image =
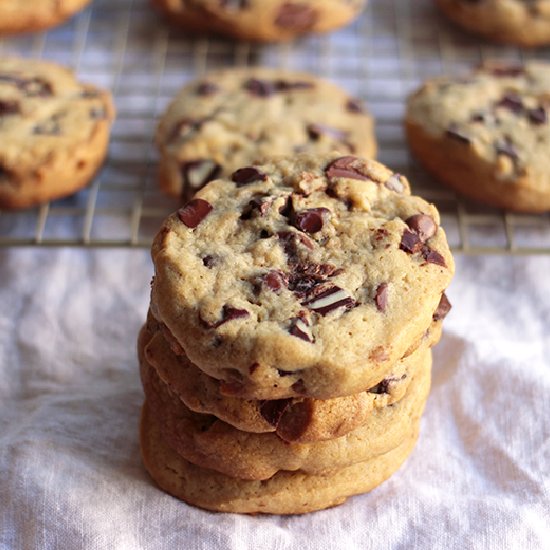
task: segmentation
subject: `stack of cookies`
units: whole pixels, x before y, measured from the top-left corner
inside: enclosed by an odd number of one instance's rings
[[[138,342],[142,379],[146,397],[142,415],[141,442],[144,465],[161,488],[191,504],[210,510],[247,513],[303,513],[340,504],[349,496],[370,491],[397,470],[414,447],[430,385],[432,345],[439,340],[442,320],[450,307],[444,293],[455,268],[435,207],[410,194],[408,180],[374,161],[335,154],[290,156],[238,169],[229,177],[210,182],[185,206],[168,218],[154,241],[152,255],[155,266],[149,315]]]

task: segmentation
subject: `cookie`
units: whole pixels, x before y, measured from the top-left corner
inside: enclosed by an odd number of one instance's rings
[[[366,4],[366,0],[303,0],[297,1],[274,0],[152,0],[152,3],[164,13],[169,21],[194,33],[215,33],[242,40],[265,42],[287,41],[305,33],[316,32],[325,32],[344,26],[357,17]]]
[[[102,164],[107,150],[110,128],[114,115],[110,93],[93,86],[79,83],[69,70],[49,62],[17,59],[1,59],[0,64],[0,208],[14,209],[28,207],[71,194],[87,184]]]
[[[308,475],[302,472],[279,472],[268,480],[256,481],[235,479],[220,473],[190,463],[174,451],[164,440],[159,425],[146,402],[142,411],[140,440],[142,458],[146,469],[161,489],[189,504],[213,511],[238,513],[293,514],[305,513],[342,504],[348,497],[368,492],[379,485],[397,471],[413,449],[418,435],[417,431],[397,447],[385,454],[326,475]]]
[[[146,399],[155,417],[159,419],[164,438],[184,458],[193,463],[238,479],[267,480],[279,471],[299,471],[315,475],[325,474],[388,452],[409,437],[420,418],[430,389],[431,351],[425,348],[418,356],[418,368],[413,377],[405,397],[398,402],[374,411],[362,426],[341,437],[324,441],[309,443],[286,442],[273,433],[254,434],[238,430],[213,416],[193,413],[183,403],[161,380],[153,367],[145,365],[143,371],[143,382]]]
[[[141,330],[138,346],[141,365],[152,366],[160,378],[187,407],[195,412],[212,415],[242,431],[257,433],[276,432],[277,436],[285,441],[304,443],[332,439],[343,436],[367,422],[374,409],[385,407],[400,400],[405,394],[414,373],[421,365],[422,352],[417,351],[406,360],[400,361],[386,378],[368,391],[346,397],[323,400],[307,398],[293,398],[273,400],[247,400],[221,394],[219,381],[208,376],[190,362],[179,345],[163,325],[161,330],[152,326],[154,322],[150,315],[148,323]],[[438,341],[442,322],[436,322],[432,328]]]
[[[225,69],[210,73],[198,81],[188,84],[173,101],[159,123],[156,140],[160,153],[160,185],[165,192],[186,201],[207,182],[218,177],[230,176],[236,169],[273,155],[287,155],[299,152],[325,153],[337,150],[344,154],[352,153],[374,158],[376,149],[372,117],[367,113],[359,102],[335,85],[306,73],[266,68]]]
[[[226,381],[221,387],[222,393],[264,399],[299,396],[327,399],[365,391],[381,381],[414,344],[418,345],[429,328],[443,293],[453,276],[454,264],[435,207],[410,193],[407,180],[378,163],[353,156],[329,155],[299,155],[239,169],[229,178],[213,181],[197,193],[196,198],[167,219],[153,242],[152,253],[155,270],[150,304],[154,317],[166,325],[191,361],[211,377]]]
[[[86,6],[91,0],[2,0],[0,3],[0,34],[6,34],[35,31],[59,25]]]
[[[437,0],[437,3],[445,15],[464,29],[480,35],[492,41],[530,47],[550,44],[550,0]]]
[[[409,98],[406,117],[406,131],[411,150],[423,165],[442,183],[469,197],[488,204],[520,212],[542,212],[550,210],[550,164],[547,153],[550,146],[550,63],[530,62],[522,66],[510,66],[498,64],[487,64],[466,77],[437,78],[427,82]]]

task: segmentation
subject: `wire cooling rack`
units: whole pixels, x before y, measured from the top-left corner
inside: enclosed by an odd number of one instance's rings
[[[474,254],[497,253],[525,254],[550,253],[550,214],[533,216],[512,214],[466,201],[433,181],[409,155],[402,128],[405,99],[424,79],[441,73],[456,74],[486,59],[522,61],[529,58],[549,58],[550,50],[521,51],[510,47],[498,47],[483,43],[455,29],[437,13],[432,0],[370,0],[364,14],[349,27],[327,35],[307,37],[291,44],[259,46],[219,39],[194,39],[169,26],[150,8],[148,0],[95,0],[90,7],[66,24],[54,30],[0,41],[0,54],[47,58],[74,67],[80,79],[111,88],[119,114],[113,128],[109,157],[103,169],[89,187],[71,197],[22,212],[0,212],[0,245],[85,246],[109,246],[148,247],[163,219],[179,205],[159,192],[156,181],[157,157],[153,137],[157,119],[177,90],[189,80],[210,69],[232,66],[257,65],[281,66],[309,71],[337,82],[352,94],[365,100],[376,119],[380,161],[408,176],[415,192],[438,206],[451,245],[455,251]]]

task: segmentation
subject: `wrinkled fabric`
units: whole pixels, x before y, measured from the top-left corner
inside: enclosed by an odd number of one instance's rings
[[[0,251],[0,549],[226,549],[271,548],[275,549],[514,548],[547,548],[550,533],[550,258],[457,257],[457,274],[448,294],[454,306],[446,321],[443,339],[436,349],[432,387],[418,445],[401,470],[370,494],[351,498],[340,507],[303,516],[248,516],[209,513],[189,506],[159,491],[143,469],[139,455],[138,422],[142,399],[135,348],[136,337],[147,310],[152,267],[147,251],[112,250],[104,251],[26,249]]]

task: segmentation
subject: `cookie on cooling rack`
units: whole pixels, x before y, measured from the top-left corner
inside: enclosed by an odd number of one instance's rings
[[[279,472],[266,481],[236,479],[206,468],[197,466],[188,461],[171,448],[164,437],[158,420],[146,402],[142,410],[140,443],[143,462],[150,475],[161,488],[170,494],[192,505],[214,511],[241,513],[300,514],[335,506],[343,503],[348,497],[370,491],[387,479],[400,467],[414,447],[418,434],[418,428],[397,447],[384,454],[330,473],[326,475],[309,475],[302,472]]]
[[[491,205],[521,212],[542,212],[550,210],[550,164],[547,157],[550,144],[550,63],[530,62],[522,66],[488,64],[466,77],[437,78],[427,82],[409,98],[406,117],[406,129],[410,148],[419,160],[438,180],[467,196]]]
[[[138,352],[144,380],[149,369],[154,368],[158,376],[189,409],[198,413],[212,415],[242,431],[254,433],[273,433],[286,442],[312,442],[338,438],[367,423],[375,410],[386,407],[403,398],[415,373],[421,366],[421,351],[416,351],[397,363],[384,379],[368,391],[345,397],[323,400],[300,397],[274,400],[249,400],[225,395],[220,392],[220,381],[208,376],[190,362],[172,335],[149,314],[147,322],[141,330],[138,345]],[[425,339],[422,347],[426,349],[438,341],[441,333],[441,320],[433,323],[430,337]]]
[[[530,47],[550,44],[550,0],[436,0],[442,11],[453,21],[465,29],[485,37],[496,42],[507,43]]]
[[[230,177],[215,180],[198,192],[190,203],[166,219],[151,248],[155,269],[150,306],[156,319],[165,324],[191,361],[211,377],[226,381],[223,392],[258,399],[303,396],[325,399],[366,391],[379,382],[410,349],[422,340],[455,269],[436,208],[419,197],[410,195],[408,180],[374,161],[335,153],[322,155],[303,154],[239,168]]]
[[[161,154],[160,169],[160,185],[167,192],[186,201],[202,186],[216,177],[229,175],[238,168],[269,156],[308,152],[323,153],[337,150],[342,153],[373,157],[376,149],[372,118],[358,102],[337,86],[306,73],[267,68],[226,69],[208,74],[198,81],[188,84],[175,98],[160,121],[156,140]]]
[[[85,7],[91,0],[2,0],[0,3],[0,34],[6,33],[7,34],[40,30],[58,25]]]
[[[305,33],[314,32],[326,32],[346,25],[358,15],[366,4],[366,0],[303,0],[297,1],[269,0],[151,0],[166,15],[169,21],[195,33],[211,32],[243,40],[266,42],[267,41],[286,41]]]
[[[90,85],[79,83],[68,69],[45,61],[14,59],[2,59],[0,63],[0,208],[14,209],[28,207],[71,194],[88,183],[102,163],[107,150],[110,128],[114,113],[110,93]]]

